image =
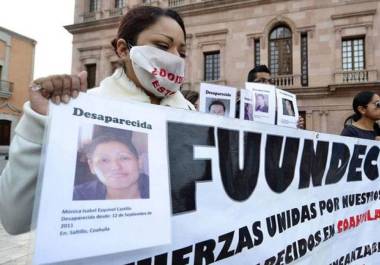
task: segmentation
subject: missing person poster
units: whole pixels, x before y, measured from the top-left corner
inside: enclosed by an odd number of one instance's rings
[[[201,83],[200,90],[200,111],[226,117],[235,118],[236,98],[236,88],[218,85],[203,83]]]
[[[271,124],[275,124],[276,112],[276,96],[275,92],[276,88],[274,86],[265,84],[255,83],[246,82],[246,89],[252,91],[252,95],[254,99],[255,104],[253,110],[253,119],[259,122]]]
[[[245,120],[253,121],[253,112],[255,103],[255,99],[253,96],[253,92],[250,90],[245,89],[241,89],[240,92],[240,119]]]
[[[40,177],[41,189],[39,208],[36,219],[36,234],[34,264],[49,264],[55,262],[90,257],[167,244],[171,242],[170,207],[168,173],[167,163],[161,163],[167,152],[165,140],[165,123],[144,112],[144,105],[135,106],[141,111],[123,111],[125,102],[104,101],[94,96],[82,95],[77,99],[72,101],[67,105],[51,105],[46,149],[45,150],[43,171]]]
[[[92,250],[92,257],[57,263],[75,265],[253,265],[294,264],[300,265],[377,264],[380,259],[380,242],[378,234],[380,227],[380,149],[378,142],[294,129],[252,121],[248,122],[237,119],[226,119],[193,111],[143,104],[122,102],[122,107],[117,103],[98,99],[94,101],[80,97],[62,110],[68,116],[73,116],[75,108],[83,109],[83,115],[75,117],[69,131],[67,122],[64,133],[55,132],[54,144],[65,140],[66,149],[51,156],[50,161],[57,167],[43,184],[40,211],[40,222],[36,233],[42,235],[39,252],[40,259],[54,258],[64,260],[69,254],[73,256]],[[139,173],[149,176],[149,199],[137,199],[138,203],[131,205],[131,200],[112,200],[112,206],[105,204],[111,200],[73,200],[75,185],[80,190],[84,182],[76,183],[77,160],[82,156],[73,154],[105,128],[99,126],[112,127],[132,131],[130,137],[138,153],[147,153],[148,161],[145,171],[141,168]],[[170,244],[145,247],[140,243],[146,235],[156,238],[164,232],[160,221],[150,226],[145,220],[146,216],[133,215],[140,222],[135,232],[128,230],[135,218],[124,222],[126,215],[113,219],[112,224],[122,224],[116,236],[104,238],[105,232],[74,234],[81,225],[85,229],[98,231],[102,219],[122,211],[137,213],[142,204],[153,198],[157,208],[167,203],[171,212],[172,240]],[[157,196],[156,185],[166,185],[161,176],[169,177],[169,202]],[[137,249],[108,255],[101,255],[107,249],[118,250],[132,243]],[[105,169],[96,163],[92,163],[87,170],[106,174]],[[91,148],[85,154],[92,159],[101,151]],[[94,224],[91,218],[98,218],[95,228],[85,228],[85,224]],[[66,160],[70,160],[69,166],[62,169]],[[71,212],[79,206],[82,213]],[[62,231],[71,235],[56,235]],[[93,128],[85,123],[96,123]],[[136,126],[126,126],[133,122]]]
[[[277,125],[289,127],[297,128],[297,124],[299,117],[298,108],[297,106],[296,95],[278,88],[276,89],[277,105],[278,112],[277,119]]]

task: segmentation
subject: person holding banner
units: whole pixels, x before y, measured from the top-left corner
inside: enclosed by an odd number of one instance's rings
[[[141,6],[129,10],[121,20],[116,37],[112,42],[115,52],[120,57],[120,66],[113,75],[103,80],[98,88],[91,89],[89,93],[103,97],[121,100],[130,100],[179,108],[183,109],[194,110],[194,106],[184,98],[179,90],[184,80],[184,74],[186,43],[186,32],[182,18],[173,10],[149,6]],[[24,113],[17,127],[9,152],[9,160],[0,178],[0,218],[5,229],[11,234],[19,234],[29,231],[30,227],[42,146],[49,100],[57,104],[68,102],[71,97],[75,98],[81,92],[87,92],[86,72],[78,75],[60,75],[37,79],[32,84],[29,90],[29,101],[24,106]]]
[[[352,124],[346,126],[341,133],[342,136],[346,136],[372,140],[376,140],[376,137],[379,135],[380,129],[376,121],[380,120],[380,96],[370,91],[362,91],[355,96],[352,103],[353,109],[355,113],[349,117],[353,120]]]
[[[265,65],[256,65],[254,68],[249,71],[247,78],[247,82],[259,83],[266,84],[274,84],[274,80],[271,77],[271,73],[267,66]],[[303,117],[301,116],[300,115],[297,123],[297,127],[301,129],[305,128],[305,121]]]

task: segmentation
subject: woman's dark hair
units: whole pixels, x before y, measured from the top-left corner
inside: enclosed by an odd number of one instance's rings
[[[97,146],[100,144],[111,142],[118,142],[126,146],[135,157],[138,158],[138,154],[137,150],[133,144],[128,140],[124,137],[119,136],[110,134],[100,136],[96,137],[86,146],[84,151],[85,151],[87,158],[87,159],[91,159],[92,155],[94,152]]]
[[[140,6],[131,9],[123,16],[118,29],[117,36],[111,43],[116,52],[116,46],[117,40],[121,38],[125,40],[130,47],[136,45],[137,39],[139,34],[146,29],[155,23],[161,17],[167,17],[171,18],[177,22],[180,26],[183,31],[185,40],[186,38],[186,32],[183,20],[177,12],[171,9],[163,9],[158,7],[150,6]]]
[[[199,93],[195,91],[189,90],[185,90],[181,91],[184,97],[194,105],[199,98]]]
[[[351,116],[348,118],[352,118],[355,122],[359,120],[362,116],[358,109],[359,106],[367,107],[367,106],[371,101],[375,93],[370,91],[362,91],[355,96],[353,100],[352,106],[355,113]]]

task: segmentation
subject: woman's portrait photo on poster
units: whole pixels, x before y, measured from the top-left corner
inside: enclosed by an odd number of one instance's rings
[[[283,114],[289,116],[295,116],[295,113],[293,103],[292,101],[288,99],[282,98]]]
[[[254,121],[253,120],[253,105],[250,103],[245,102],[244,105],[244,120]]]
[[[255,111],[257,112],[261,112],[268,113],[269,110],[268,105],[268,95],[260,93],[256,93],[255,96],[256,103],[255,106]]]
[[[74,185],[73,200],[114,200],[137,199],[149,199],[149,174],[148,151],[148,135],[144,133],[128,130],[97,125],[87,124],[83,124],[80,128],[79,133],[76,170]]]

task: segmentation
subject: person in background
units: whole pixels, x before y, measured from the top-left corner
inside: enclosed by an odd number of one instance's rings
[[[343,136],[355,137],[365,139],[376,140],[376,138],[379,134],[380,129],[376,121],[380,120],[380,96],[374,92],[368,91],[364,91],[359,93],[354,97],[352,105],[353,109],[355,113],[349,117],[346,121],[352,118],[352,124],[347,125],[340,134]]]
[[[195,110],[194,106],[184,98],[179,90],[183,82],[186,52],[186,33],[183,21],[176,11],[152,6],[140,6],[129,10],[121,19],[116,38],[111,43],[120,60],[120,67],[110,76],[103,80],[98,88],[91,89],[89,93],[105,98],[129,101],[129,100],[154,104],[189,110]],[[9,160],[0,177],[0,219],[7,232],[11,234],[19,234],[29,231],[31,222],[44,133],[49,100],[56,104],[69,102],[70,98],[78,96],[79,92],[86,92],[87,88],[85,72],[78,75],[60,75],[41,78],[34,81],[29,89],[29,101],[24,106],[24,113],[16,129],[16,133],[10,146]],[[148,70],[155,67],[164,68],[176,75],[176,83],[166,77],[158,76]]]
[[[247,82],[261,83],[266,84],[273,84],[273,80],[271,77],[271,73],[267,66],[265,65],[258,65],[251,69],[249,73],[248,72]]]

